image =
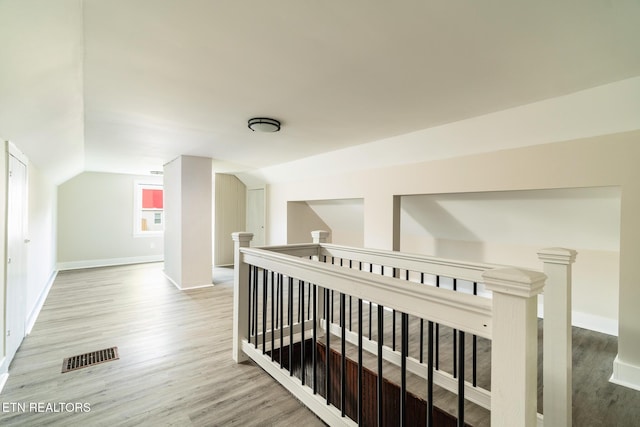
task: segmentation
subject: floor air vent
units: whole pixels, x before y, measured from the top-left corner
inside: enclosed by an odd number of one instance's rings
[[[101,350],[83,354],[66,358],[63,360],[62,373],[64,373],[110,361],[119,359],[117,347],[113,347]]]

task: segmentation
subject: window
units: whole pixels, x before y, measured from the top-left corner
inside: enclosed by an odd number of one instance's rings
[[[155,184],[136,182],[134,186],[135,201],[134,204],[134,235],[140,236],[151,235],[158,235],[163,233],[164,229],[163,194],[163,186],[160,184]]]

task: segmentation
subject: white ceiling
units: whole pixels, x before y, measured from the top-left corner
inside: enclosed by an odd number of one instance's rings
[[[214,157],[220,171],[235,172],[261,168],[329,151],[374,141],[570,93],[640,75],[640,2],[634,0],[565,2],[461,1],[380,1],[218,0],[0,0],[0,136],[14,141],[39,166],[59,182],[82,170],[136,173],[148,173],[181,154]],[[247,129],[246,120],[255,116],[269,116],[283,121],[282,131],[275,134],[256,134]]]

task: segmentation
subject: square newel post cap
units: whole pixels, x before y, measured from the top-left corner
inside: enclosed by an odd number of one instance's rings
[[[313,243],[326,243],[329,235],[330,234],[328,231],[322,230],[313,230],[315,231],[311,231],[312,239],[313,239]]]
[[[571,249],[561,248],[556,247],[554,248],[548,248],[542,249],[538,252],[538,256],[541,261],[549,263],[569,265],[575,262],[577,251]]]
[[[250,241],[253,239],[253,233],[247,232],[235,232],[231,234],[233,241],[241,244],[241,246],[248,246]]]
[[[547,276],[541,272],[530,270],[515,268],[499,268],[485,271],[482,275],[486,289],[496,293],[512,295],[527,298],[535,296],[541,293],[544,287],[545,281]]]

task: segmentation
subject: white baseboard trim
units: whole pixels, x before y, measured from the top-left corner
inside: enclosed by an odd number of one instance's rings
[[[180,290],[190,290],[203,288],[214,287],[214,284],[210,283],[212,284],[197,285],[186,287],[179,287]]]
[[[215,269],[216,268],[221,267],[225,268],[234,267],[234,264],[221,264],[213,266],[214,271]]]
[[[9,374],[8,372],[0,375],[0,393],[2,392],[3,388],[7,381],[9,376]]]
[[[609,381],[612,383],[636,390],[640,391],[640,366],[633,365],[620,361],[617,355],[613,363],[613,373]]]
[[[201,285],[196,285],[192,286],[184,287],[180,285],[163,270],[164,271],[162,271],[164,275],[177,289],[181,291],[188,290],[204,288],[210,287],[214,287],[213,283]]]
[[[58,270],[54,270],[51,275],[45,287],[41,293],[35,306],[31,312],[27,319],[26,328],[26,335],[29,335],[31,332],[39,314],[45,302],[49,292],[57,276]]]
[[[572,311],[572,326],[573,326],[613,336],[618,336],[618,320],[576,311]],[[544,318],[544,308],[542,304],[539,303],[537,313],[539,318]]]
[[[580,312],[572,311],[572,322],[574,326],[613,336],[618,336],[618,323],[617,319],[612,319]]]
[[[160,262],[164,260],[164,255],[150,255],[148,256],[127,257],[119,258],[99,259],[64,262],[58,263],[58,271],[79,269],[112,266],[153,262]]]

